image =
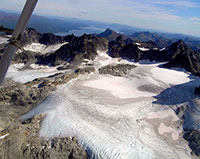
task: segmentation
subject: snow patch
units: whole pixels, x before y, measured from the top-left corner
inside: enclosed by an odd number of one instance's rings
[[[107,65],[111,65],[124,64],[128,64],[133,65],[133,63],[126,60],[124,60],[120,58],[114,58],[110,57],[107,53],[102,51],[99,51],[97,52],[98,54],[94,60],[86,61],[87,64],[91,64],[92,65],[97,69],[98,69]],[[81,67],[84,67],[85,65],[85,63],[83,63]]]
[[[58,71],[57,68],[58,66],[55,67],[43,66],[32,64],[31,66],[33,69],[20,70],[24,67],[24,64],[15,64],[10,66],[8,71],[6,75],[6,78],[10,78],[15,81],[18,82],[23,83],[27,83],[25,82],[31,81],[37,78],[46,77],[53,75],[59,72],[64,72],[62,71]]]
[[[136,45],[141,46],[141,44],[139,43],[135,43]]]
[[[159,50],[162,51],[166,50],[166,48],[162,48],[162,49]]]
[[[190,74],[188,73],[183,72],[174,70],[167,69],[163,68],[155,67],[151,70],[152,76],[152,78],[156,78],[158,80],[162,81],[164,83],[170,85],[168,86],[175,85],[186,83],[192,80],[189,78]]]
[[[8,134],[10,133],[6,134],[2,136],[0,136],[0,139],[3,139],[9,135],[11,134]]]
[[[144,51],[149,51],[149,48],[139,47],[138,48],[139,50]]]
[[[9,39],[8,38],[0,37],[0,44],[2,44],[7,43]]]
[[[65,42],[65,43],[53,45],[49,45],[49,46],[43,44],[37,43],[33,43],[26,46],[24,48],[25,51],[39,52],[43,54],[50,53],[48,52],[53,52],[57,50],[64,45],[68,43],[69,42]]]
[[[17,71],[15,70],[20,70],[26,65],[23,63],[19,63],[17,64],[13,64],[10,66],[8,71],[13,72]]]

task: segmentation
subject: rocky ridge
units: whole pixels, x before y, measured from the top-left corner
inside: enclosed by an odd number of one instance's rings
[[[97,37],[92,35],[88,35],[84,34],[83,36],[79,37],[77,37],[68,44],[64,45],[54,53],[43,55],[42,57],[38,57],[37,65],[38,64],[49,65],[57,65],[61,64],[65,62],[73,62],[73,64],[80,64],[84,59],[93,60],[97,55],[97,51],[106,51],[108,47],[108,43],[106,39],[102,38],[97,38]]]
[[[168,62],[164,66],[169,68],[176,67],[184,68],[186,70],[192,73],[192,74],[199,75],[200,71],[200,54],[197,52],[188,47],[182,40],[179,41],[175,43],[165,49],[159,49],[145,48],[144,45],[139,46],[135,43],[131,43],[126,45],[123,41],[112,42],[110,43],[109,54],[113,57],[120,57],[126,59],[137,61],[142,60],[146,60],[160,62]],[[142,47],[146,49],[146,50],[139,49]]]
[[[25,32],[24,43],[38,42],[42,44],[49,45],[58,43],[67,42],[69,43],[64,45],[61,48],[54,52],[45,54],[24,51],[21,53],[16,55],[13,62],[19,63],[21,62],[29,64],[30,63],[35,63],[45,65],[49,65],[53,66],[62,64],[66,62],[71,63],[75,65],[79,65],[84,59],[93,60],[97,55],[97,50],[104,51],[108,50],[109,55],[113,57],[119,57],[124,59],[135,60],[133,61],[146,60],[160,62],[169,62],[164,66],[169,68],[174,67],[181,67],[194,74],[197,75],[200,73],[200,68],[199,64],[200,60],[200,55],[195,51],[190,48],[181,40],[174,43],[166,48],[162,49],[158,49],[155,43],[151,41],[145,42],[138,42],[134,43],[131,39],[124,39],[122,35],[117,35],[116,39],[109,42],[104,38],[97,37],[93,35],[84,35],[80,37],[75,37],[74,35],[70,35],[63,37],[52,34],[40,34],[35,29],[30,29]],[[111,32],[113,31],[107,28],[107,32]]]
[[[130,70],[136,67],[137,66],[126,64],[118,64],[114,66],[110,65],[108,65],[103,67],[98,70],[100,74],[106,74],[116,76],[123,76],[129,73]]]
[[[38,43],[46,45],[51,45],[67,42],[69,42],[75,38],[75,37],[72,33],[72,35],[63,36],[59,36],[52,33],[43,33],[43,34],[38,32],[38,31],[32,28],[27,28],[29,29],[26,29],[23,36],[21,40],[21,44],[22,46],[26,46],[28,44],[34,43]]]
[[[97,51],[106,51],[108,48],[108,42],[106,39],[97,37],[92,35],[88,35],[84,34],[84,35],[80,37],[76,37],[73,35],[69,35],[60,40],[54,40],[56,39],[60,39],[60,37],[52,34],[42,34],[42,37],[47,36],[45,39],[55,39],[53,40],[48,42],[48,40],[43,40],[47,43],[43,42],[41,43],[46,45],[59,43],[68,41],[68,43],[62,46],[62,47],[55,51],[49,53],[43,54],[39,52],[35,52],[23,50],[16,54],[13,60],[13,63],[24,63],[27,65],[34,63],[42,65],[47,65],[54,66],[59,65],[65,63],[72,63],[76,66],[80,64],[84,59],[93,60],[97,55]],[[38,33],[33,30],[33,33],[29,33],[31,34],[23,39],[25,39],[28,38],[29,40],[25,42],[27,43],[37,41],[38,43],[38,38],[34,38],[38,37]],[[32,35],[33,34],[34,35],[33,37],[29,38],[28,37]],[[51,38],[52,35],[55,38]]]
[[[57,158],[62,159],[86,159],[87,155],[85,151],[79,146],[77,140],[74,138],[55,138],[47,140],[43,139],[41,139],[38,135],[38,133],[40,129],[40,124],[42,120],[45,116],[41,114],[28,121],[24,121],[21,125],[21,123],[16,123],[16,122],[0,133],[1,141],[3,140],[3,142],[0,142],[0,158],[4,159],[13,159],[13,157],[18,158],[41,159],[53,159]]]
[[[40,128],[40,122],[43,119],[44,115],[37,116],[33,119],[25,121],[19,122],[18,119],[20,116],[30,111],[44,100],[51,92],[55,90],[57,86],[66,83],[82,74],[92,73],[96,70],[92,67],[87,67],[89,68],[77,69],[69,73],[61,73],[57,74],[44,78],[39,78],[32,81],[28,82],[23,85],[12,81],[5,82],[3,87],[1,87],[0,96],[0,103],[1,109],[0,114],[1,118],[0,127],[0,158],[5,159],[10,159],[17,156],[17,158],[46,159],[46,158],[53,159],[57,158],[62,159],[68,158],[69,159],[87,159],[87,154],[84,149],[79,146],[75,138],[63,138],[43,139],[38,136],[38,132]],[[16,135],[18,136],[16,139]]]

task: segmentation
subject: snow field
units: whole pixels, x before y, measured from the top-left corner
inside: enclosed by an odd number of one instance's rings
[[[188,104],[187,100],[193,100],[192,92],[195,87],[200,85],[199,78],[195,77],[191,77],[189,73],[181,71],[162,68],[157,64],[146,61],[141,61],[138,63],[134,63],[124,60],[111,58],[105,52],[98,52],[98,55],[93,62],[86,60],[87,64],[92,64],[97,69],[106,65],[127,64],[135,64],[137,67],[130,71],[130,74],[123,77],[116,77],[108,75],[100,75],[97,73],[85,76],[81,76],[77,79],[58,87],[58,89],[36,108],[20,118],[25,120],[39,114],[47,114],[42,123],[39,135],[44,138],[61,137],[71,137],[76,136],[79,142],[87,151],[90,155],[90,158],[101,159],[192,159],[196,157],[190,155],[190,150],[187,142],[182,139],[182,127],[180,120],[170,107],[173,106],[179,107]],[[53,67],[46,67],[33,64],[31,70],[20,70],[25,66],[22,64],[11,65],[7,77],[23,83],[30,81],[38,77],[44,77],[59,72]],[[185,122],[187,126],[194,126],[199,121],[199,107],[195,107],[198,111],[188,111]],[[172,101],[170,106],[168,103],[160,104],[155,97],[166,91],[164,98],[168,100]],[[193,105],[200,105],[200,100],[194,100]],[[169,91],[165,90],[174,86],[180,86]],[[188,84],[187,88],[183,84]],[[84,68],[85,62],[82,66]]]
[[[90,154],[90,158],[105,159],[170,159],[191,159],[196,157],[190,155],[189,147],[182,137],[182,128],[177,128],[177,124],[179,120],[174,112],[166,105],[154,104],[155,99],[152,97],[157,95],[162,91],[172,85],[181,84],[186,82],[190,82],[189,74],[182,72],[160,68],[158,65],[146,65],[136,64],[138,67],[132,70],[129,76],[123,77],[102,76],[97,74],[91,75],[74,80],[67,84],[60,86],[56,92],[55,92],[36,108],[21,118],[27,119],[41,113],[46,114],[46,117],[42,123],[40,134],[41,137],[51,138],[54,137],[76,136],[79,142]],[[173,78],[176,73],[177,79]],[[153,87],[149,88],[150,83]],[[167,80],[166,78],[165,74],[167,74]]]
[[[57,50],[64,45],[68,43],[66,41],[65,43],[53,45],[49,45],[49,46],[43,44],[37,43],[33,43],[26,46],[24,48],[25,51],[39,52],[43,54],[44,54],[56,51]]]
[[[10,78],[15,81],[18,82],[23,83],[27,83],[25,82],[31,81],[37,78],[46,77],[53,75],[59,72],[64,72],[62,71],[58,71],[57,68],[59,66],[53,67],[46,66],[42,66],[34,64],[33,63],[30,67],[33,69],[20,70],[23,69],[24,65],[23,63],[19,64],[14,64],[10,66],[8,71],[6,75],[6,78]]]
[[[9,39],[4,37],[0,37],[0,44],[4,44],[8,42]]]

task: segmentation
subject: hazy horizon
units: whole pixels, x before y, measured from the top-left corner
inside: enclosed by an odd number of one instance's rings
[[[67,18],[75,18],[85,20],[90,20],[99,22],[112,23],[116,23],[144,29],[151,30],[166,32],[171,33],[178,33],[200,37],[200,2],[196,0],[174,0],[176,1],[168,0],[163,1],[157,0],[135,0],[134,2],[130,0],[103,0],[99,1],[95,0],[90,1],[88,0],[60,0],[56,1],[50,0],[51,1],[44,0],[42,1],[38,1],[38,4],[33,14],[44,16],[51,16]],[[1,5],[0,8],[2,10],[10,12],[20,12],[22,9],[26,1],[24,0],[20,0],[6,1],[0,0]]]

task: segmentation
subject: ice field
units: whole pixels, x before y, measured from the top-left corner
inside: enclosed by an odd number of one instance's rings
[[[191,159],[196,157],[190,155],[191,150],[188,148],[188,143],[182,139],[183,131],[183,126],[180,120],[172,108],[186,105],[190,102],[197,100],[193,92],[194,88],[200,84],[198,77],[192,76],[186,72],[174,69],[166,69],[159,66],[159,64],[142,64],[134,63],[137,67],[131,70],[130,74],[123,77],[116,77],[109,75],[99,75],[98,73],[87,75],[82,75],[77,79],[58,87],[57,91],[53,92],[47,99],[36,108],[21,118],[27,119],[32,117],[37,114],[46,114],[39,135],[46,138],[57,137],[76,136],[79,142],[87,151],[91,158],[104,159],[170,159]],[[195,123],[197,118],[192,119],[188,112],[188,119],[186,118],[184,125]],[[105,63],[107,58],[101,55],[101,59]],[[97,62],[97,58],[95,64],[99,65],[102,61]]]

